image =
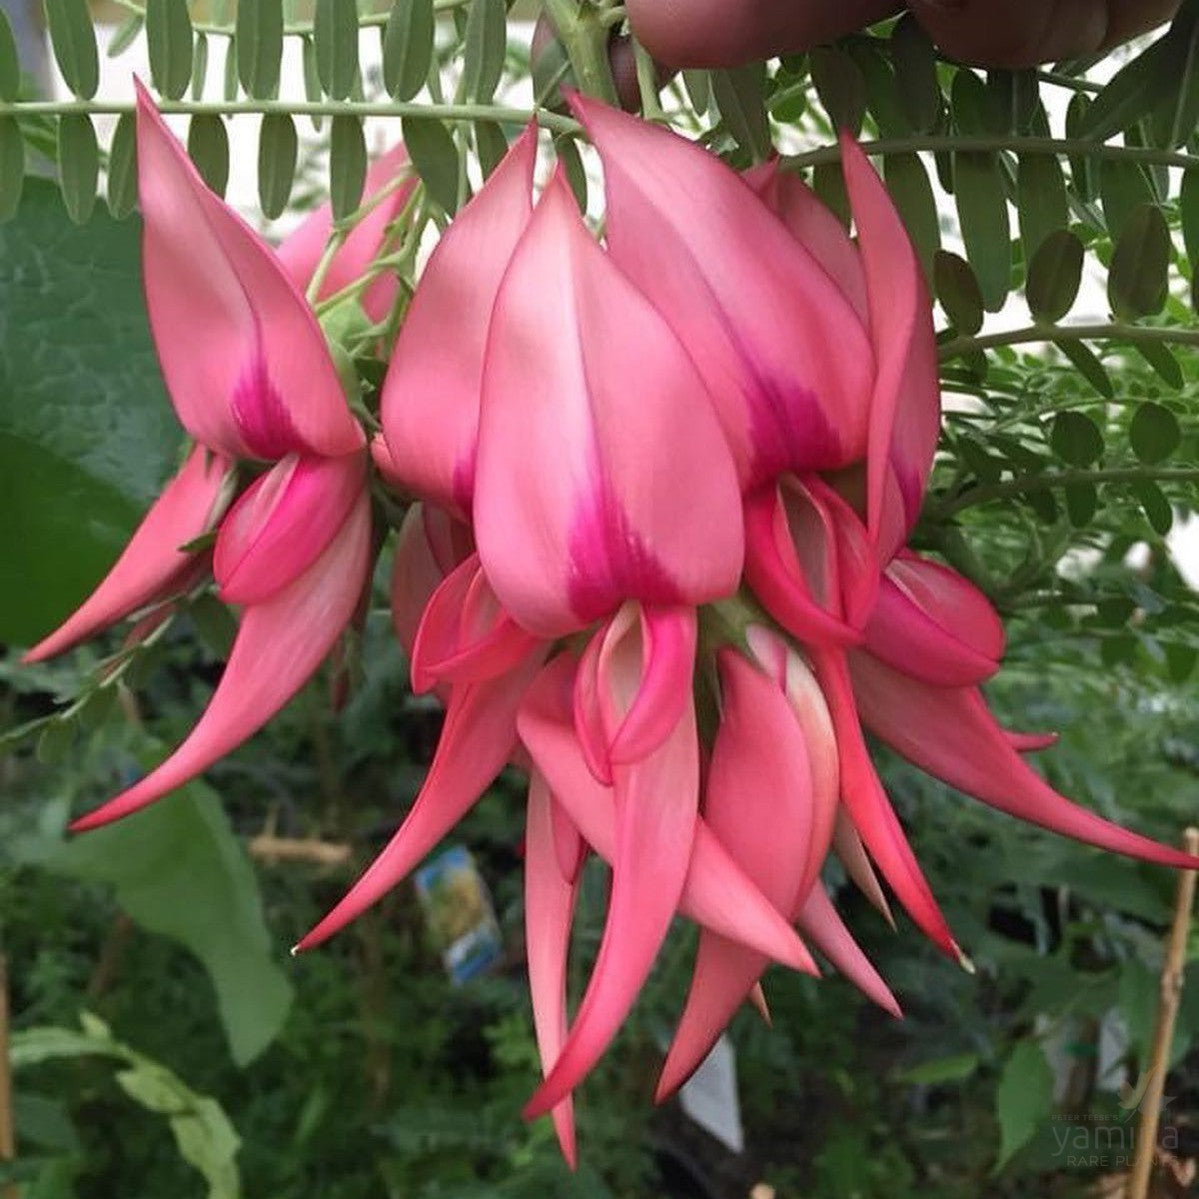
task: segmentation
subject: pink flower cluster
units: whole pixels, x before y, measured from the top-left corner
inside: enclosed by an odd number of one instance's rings
[[[1007,732],[989,714],[978,686],[998,669],[1004,632],[987,599],[957,573],[906,548],[932,464],[941,413],[930,308],[915,254],[879,179],[851,139],[840,145],[857,242],[801,181],[768,165],[741,177],[700,146],[587,99],[571,101],[605,169],[606,236],[595,240],[558,169],[534,201],[535,129],[527,131],[439,241],[406,313],[381,394],[382,431],[369,450],[302,287],[331,226],[321,212],[277,255],[207,190],[144,95],[139,103],[138,148],[148,310],[170,396],[196,447],[95,595],[29,657],[43,657],[174,594],[209,561],[178,548],[215,529],[211,566],[221,598],[241,609],[239,631],[219,687],[191,735],[164,764],[76,825],[87,828],[140,808],[189,779],[257,730],[304,684],[364,603],[374,552],[370,478],[413,502],[396,539],[392,602],[396,632],[410,654],[413,689],[438,694],[447,709],[441,741],[421,792],[389,845],[301,947],[320,943],[397,884],[462,816],[510,761],[527,769],[526,903],[529,976],[545,1077],[525,1114],[551,1113],[566,1157],[575,1159],[571,1092],[606,1049],[635,1000],[677,912],[702,926],[693,983],[658,1086],[662,1098],[689,1076],[743,1000],[765,1005],[758,982],[770,960],[816,974],[808,943],[888,1011],[898,1005],[840,920],[819,878],[830,852],[884,912],[876,868],[915,921],[947,953],[959,953],[867,753],[864,727],[934,776],[1018,817],[1109,849],[1172,865],[1194,865],[1186,856],[1112,825],[1054,792],[1020,756],[1053,738]],[[564,984],[579,871],[591,852],[612,865],[611,900],[594,972],[572,1016]],[[361,275],[405,199],[406,183],[357,228],[332,263],[342,280]],[[398,169],[402,152],[380,162],[372,188]],[[249,463],[266,466],[228,507]],[[391,300],[383,280],[371,298],[384,312]]]

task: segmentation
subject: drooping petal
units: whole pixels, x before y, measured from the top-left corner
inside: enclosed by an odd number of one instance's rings
[[[231,209],[209,190],[139,83],[138,87],[137,150],[140,207],[143,215],[143,275],[149,321],[168,391],[183,426],[201,443],[230,457],[272,460],[293,452],[336,457],[351,453],[364,445],[363,432],[349,411],[336,370],[316,318],[266,243]]]
[[[416,186],[417,176],[411,168],[404,144],[397,144],[371,164],[366,175],[362,199],[364,205],[390,184],[392,190],[371,212],[355,225],[333,256],[316,299],[324,300],[360,278],[380,252],[389,226],[403,211]],[[300,291],[306,290],[324,253],[332,231],[332,207],[327,203],[311,213],[278,247],[276,253],[284,269]],[[398,282],[394,274],[384,273],[374,280],[361,295],[360,304],[370,319],[377,322],[385,317],[398,291]]]
[[[447,512],[432,505],[418,503],[411,506],[406,513],[397,537],[391,584],[392,618],[397,637],[411,659],[418,629],[429,601],[446,576],[464,559],[473,552],[473,542],[468,528]]]
[[[768,481],[783,470],[833,470],[865,455],[874,356],[862,324],[835,283],[743,179],[707,150],[668,131],[577,95],[570,103],[599,152],[604,165],[608,244],[614,259],[673,326],[710,389],[746,489]]]
[[[905,228],[883,184],[856,142],[844,132],[840,139],[843,173],[857,231],[866,283],[875,366],[874,387],[870,405],[867,463],[867,525],[885,563],[904,540],[918,518],[940,427],[940,395],[931,307],[920,266]],[[884,514],[884,505],[891,496],[898,500],[898,511]]]
[[[867,654],[855,652],[850,659],[854,692],[864,723],[895,750],[931,774],[994,807],[1026,821],[1109,851],[1171,866],[1195,869],[1198,861],[1186,853],[1123,829],[1060,795],[1021,758],[987,708],[979,689],[935,687],[909,679]]]
[[[913,678],[939,686],[968,686],[982,681],[997,672],[1004,645],[1004,630],[997,613],[982,592],[955,570],[906,551],[893,559],[885,572],[875,605],[865,629],[864,646],[871,654]]]
[[[703,808],[710,828],[780,912],[793,916],[801,906],[816,825],[811,767],[804,734],[783,691],[771,677],[728,648],[717,653],[723,701],[720,725],[713,748]],[[766,957],[706,931],[701,936],[691,989],[658,1085],[657,1100],[672,1092],[699,1066],[768,963]],[[827,841],[818,853],[821,861],[827,851]]]
[[[823,954],[839,972],[882,1009],[899,1018],[902,1014],[896,999],[880,975],[855,941],[841,919],[823,886],[818,884],[809,891],[798,917],[799,927],[819,952]]]
[[[424,783],[398,831],[338,904],[297,944],[297,950],[311,949],[329,938],[395,887],[470,809],[509,761],[516,740],[516,713],[525,692],[544,660],[545,649],[540,647],[510,673],[476,683],[454,685],[449,694],[445,721],[433,760]]]
[[[536,129],[530,125],[469,204],[460,211],[435,248],[412,299],[390,361],[381,397],[382,423],[397,474],[411,490],[467,517],[471,512],[484,356],[495,298],[512,253],[528,223],[532,206],[532,177],[536,154]]]
[[[370,572],[371,516],[368,497],[362,493],[339,534],[309,570],[268,601],[245,608],[225,670],[209,704],[188,737],[168,759],[125,792],[73,823],[74,831],[95,827],[136,811],[192,779],[256,732],[298,692],[318,667],[352,619]]]
[[[584,760],[573,729],[572,694],[576,660],[564,653],[550,662],[530,687],[517,719],[520,737],[557,798],[589,845],[610,864],[616,852],[615,802],[612,790],[596,781]],[[701,818],[697,823],[690,867],[678,909],[705,927],[762,952],[782,964],[811,973],[815,969],[811,958],[785,919],[732,860]]]
[[[884,918],[893,930],[896,926],[890,906],[863,844],[846,810],[843,806],[838,812],[833,835],[833,851],[841,863],[851,881]]]
[[[365,458],[361,452],[337,458],[317,458],[289,455],[254,482],[238,500],[221,524],[214,551],[213,570],[223,602],[247,606],[264,602],[305,572],[320,556],[345,523],[350,511],[364,492]]]
[[[198,446],[191,451],[183,467],[166,485],[161,495],[152,505],[120,557],[96,589],[61,626],[24,654],[22,661],[29,663],[46,659],[110,626],[163,594],[195,558],[179,548],[207,532],[221,513],[223,488],[232,464]]]
[[[553,809],[555,802],[544,779],[534,771],[529,784],[525,846],[525,893],[526,951],[535,1027],[543,1077],[548,1077],[567,1038],[566,984],[569,936],[578,884],[564,876],[559,866]],[[552,1118],[563,1156],[573,1170],[577,1159],[572,1099],[569,1095],[551,1110]]]
[[[844,655],[838,651],[816,650],[813,654],[813,665],[825,695],[836,732],[840,761],[842,800],[856,828],[882,874],[917,925],[947,955],[961,960],[962,954],[936,902],[874,768],[864,742]]]
[[[1053,746],[1059,741],[1059,736],[1056,732],[1045,733],[1021,732],[1010,730],[1003,730],[1010,745],[1019,753],[1038,752]]]
[[[587,231],[563,176],[557,174],[545,190],[499,291],[486,363],[474,510],[475,527],[483,566],[505,608],[528,630],[542,636],[565,635],[614,612],[626,598],[664,607],[703,602],[735,591],[744,553],[739,498],[732,460],[695,368],[659,314],[616,268]],[[666,444],[672,451],[667,463],[646,451]]]

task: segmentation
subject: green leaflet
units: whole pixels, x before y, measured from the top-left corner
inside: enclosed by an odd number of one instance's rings
[[[395,0],[382,34],[383,81],[389,94],[401,101],[411,100],[425,84],[431,67],[434,44],[434,13],[432,0]]]
[[[170,99],[180,99],[184,94],[192,77],[193,55],[193,32],[186,0],[146,0],[145,18],[148,54],[154,86],[160,94]]]
[[[271,220],[277,217],[285,210],[291,191],[297,162],[298,138],[293,118],[288,114],[270,113],[263,117],[260,128],[258,155],[258,179],[260,204],[264,216]]]
[[[91,99],[97,90],[99,78],[99,58],[94,31],[86,0],[43,0],[54,56],[64,80],[73,93],[81,99]]]
[[[325,92],[333,99],[342,100],[350,95],[359,71],[358,46],[358,14],[355,0],[317,0],[313,28],[313,39],[318,77]]]
[[[361,118],[348,116],[334,116],[332,122],[329,161],[329,185],[333,216],[335,220],[343,219],[356,210],[361,201],[367,166],[367,158]]]
[[[90,119],[84,114],[68,113],[59,118],[58,153],[61,192],[68,215],[73,222],[80,225],[86,224],[91,216],[97,196],[99,157],[95,131]]]
[[[1002,307],[1010,285],[1011,255],[1009,218],[997,156],[991,153],[959,152],[954,157],[954,193],[967,258],[976,273],[985,308],[989,311],[997,311]]]
[[[237,76],[248,95],[257,98],[271,98],[277,94],[280,78],[283,43],[283,16],[281,0],[239,0],[235,28]]]

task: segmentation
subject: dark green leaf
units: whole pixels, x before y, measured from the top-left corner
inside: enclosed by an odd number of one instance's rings
[[[1114,388],[1104,366],[1088,347],[1080,341],[1062,339],[1054,342],[1057,347],[1099,394],[1109,399],[1114,396]]]
[[[1020,230],[1026,266],[1030,263],[1046,235],[1068,225],[1068,203],[1064,176],[1057,156],[1042,154],[1026,154],[1019,157],[1017,173],[1017,205]]]
[[[1132,662],[1136,655],[1137,642],[1134,636],[1123,634],[1107,636],[1100,641],[1100,653],[1101,663],[1106,667],[1113,667]]]
[[[17,99],[20,89],[20,66],[15,39],[7,15],[0,7],[0,101],[10,102]]]
[[[917,132],[928,133],[935,127],[943,101],[936,69],[936,50],[919,22],[908,12],[899,21],[892,32],[891,47],[898,101],[912,129]]]
[[[1188,646],[1175,643],[1168,643],[1164,646],[1169,676],[1173,683],[1180,685],[1188,681],[1194,670],[1199,657],[1199,652]]]
[[[1168,87],[1173,72],[1170,63],[1172,50],[1166,36],[1154,43],[1116,73],[1090,105],[1085,118],[1078,129],[1078,136],[1101,141],[1130,126],[1149,112]]]
[[[687,95],[696,114],[702,116],[708,112],[711,101],[711,76],[709,71],[705,70],[692,69],[681,72]]]
[[[485,104],[490,102],[501,79],[507,50],[507,32],[504,0],[471,0],[467,18],[463,50],[463,86],[467,100]]]
[[[955,74],[951,91],[951,100],[954,125],[961,133],[980,135],[1003,133],[1007,131],[1007,118],[1003,109],[981,79],[971,70],[960,68]]]
[[[940,246],[940,228],[934,195],[923,163],[915,152],[887,155],[884,161],[884,170],[886,186],[903,220],[904,225],[917,250],[926,278],[931,276],[933,259]]]
[[[194,46],[190,88],[192,101],[202,101],[207,80],[209,54],[208,35],[202,32],[196,35]]]
[[[53,720],[41,734],[36,744],[35,755],[38,761],[44,765],[53,765],[63,761],[75,743],[77,736],[77,730],[74,724],[67,720]]]
[[[72,92],[81,99],[91,99],[97,90],[99,78],[99,65],[96,39],[86,0],[43,0],[54,56],[64,80]]]
[[[1138,207],[1128,218],[1117,242],[1108,275],[1108,297],[1114,313],[1123,321],[1160,312],[1164,305],[1168,292],[1168,274],[1171,252],[1170,232],[1162,212],[1156,205],[1146,204]]]
[[[1087,467],[1100,459],[1104,450],[1103,437],[1097,424],[1081,412],[1069,410],[1058,413],[1054,420],[1050,439],[1053,450],[1066,463],[1079,467]]]
[[[403,138],[414,166],[424,183],[430,197],[450,215],[456,211],[458,200],[459,176],[459,155],[453,139],[442,122],[425,118],[404,118],[402,124]]]
[[[382,51],[384,86],[393,97],[402,101],[411,100],[425,84],[431,67],[434,44],[434,13],[432,0],[395,0],[383,32]]]
[[[1053,1074],[1039,1045],[1033,1041],[1019,1041],[1005,1063],[996,1094],[996,1113],[1000,1124],[1001,1144],[994,1170],[996,1174],[1009,1162],[1013,1155],[1031,1139],[1037,1130],[1048,1118],[1053,1106]]]
[[[0,223],[9,221],[17,211],[22,194],[25,170],[25,144],[19,125],[14,117],[0,115]]]
[[[1170,532],[1173,524],[1173,510],[1165,495],[1157,484],[1150,480],[1141,480],[1131,484],[1131,490],[1139,502],[1151,527],[1159,536],[1164,537]]]
[[[1103,160],[1100,165],[1100,198],[1109,233],[1113,242],[1117,241],[1131,215],[1141,204],[1154,202],[1154,193],[1144,172],[1137,164],[1120,161]]]
[[[751,64],[745,67],[713,71],[711,76],[714,97],[725,126],[739,145],[757,162],[763,161],[773,152],[764,100],[765,73],[762,64]]]
[[[1168,35],[1173,48],[1173,87],[1158,107],[1154,123],[1157,143],[1171,149],[1184,145],[1194,132],[1199,118],[1199,23],[1194,10],[1183,10],[1176,19]]]
[[[229,172],[229,148],[227,131],[223,119],[215,114],[198,114],[191,117],[188,134],[188,153],[204,181],[219,196],[223,196],[227,185]]]
[[[560,135],[555,141],[555,148],[558,159],[566,172],[566,176],[580,210],[585,213],[587,208],[588,187],[586,173],[575,140],[567,135]]]
[[[948,251],[940,250],[934,256],[934,282],[936,293],[948,318],[959,333],[973,335],[980,330],[983,320],[982,300],[977,281],[968,263],[958,255]]]
[[[1170,457],[1181,443],[1182,434],[1178,419],[1169,408],[1155,402],[1145,402],[1138,406],[1129,427],[1129,438],[1132,449],[1140,460],[1148,464],[1156,464]]]
[[[140,222],[133,220],[117,223],[99,210],[86,228],[75,227],[67,220],[57,188],[46,180],[30,178],[16,220],[0,228],[0,414],[0,504],[5,512],[21,514],[0,532],[0,641],[28,645],[60,622],[90,592],[123,547],[142,510],[154,498],[173,463],[182,434],[164,392],[147,325],[139,269]],[[70,312],[70,337],[64,334],[63,314]]]
[[[1180,220],[1185,250],[1193,273],[1199,278],[1199,167],[1189,169],[1183,173],[1179,197]]]
[[[1180,364],[1168,346],[1155,342],[1138,342],[1133,343],[1133,348],[1141,358],[1143,358],[1163,381],[1174,390],[1179,390],[1183,386],[1184,378]]]
[[[828,47],[818,47],[811,52],[811,75],[822,105],[836,128],[845,130],[855,137],[860,133],[867,102],[866,83],[858,64],[842,50]]]
[[[1096,190],[1096,163],[1093,156],[1083,153],[1070,156],[1071,172],[1071,181],[1074,191],[1079,199],[1085,202],[1089,201],[1094,197]],[[1066,137],[1070,139],[1078,139],[1082,136],[1079,131],[1085,122],[1089,113],[1090,99],[1085,93],[1077,92],[1071,99],[1067,107],[1065,126]]]
[[[358,73],[358,21],[356,0],[316,0],[313,30],[318,76],[325,91],[332,99],[343,100],[349,96]]]
[[[238,78],[248,95],[257,98],[272,98],[278,93],[283,47],[283,23],[282,0],[238,0],[235,33]]]
[[[1002,307],[1010,285],[1011,267],[1011,250],[1008,212],[997,157],[993,153],[956,153],[954,160],[955,199],[967,258],[975,272],[987,311],[997,311]]]
[[[146,0],[145,12],[147,49],[154,86],[164,96],[170,99],[179,99],[184,95],[192,76],[193,54],[193,32],[186,0]]]
[[[969,1053],[945,1057],[922,1063],[904,1071],[898,1075],[899,1080],[912,1084],[928,1086],[961,1081],[973,1075],[978,1069],[981,1063],[977,1054]]]
[[[263,214],[269,219],[277,218],[285,209],[290,195],[297,162],[298,142],[294,121],[290,115],[271,112],[263,117],[260,129],[258,164],[258,178],[260,203]]]
[[[310,36],[301,36],[301,64],[306,102],[319,104],[323,97],[322,88],[317,63],[317,58],[315,46]],[[321,130],[323,118],[317,114],[310,117],[313,130]]]
[[[1033,318],[1040,322],[1054,323],[1064,317],[1073,304],[1080,286],[1085,249],[1078,237],[1067,229],[1050,232],[1044,239],[1032,259],[1028,269],[1025,297]]]
[[[866,87],[867,110],[871,113],[882,136],[887,137],[901,137],[911,132],[911,126],[900,103],[893,71],[888,58],[884,56],[874,39],[862,39],[849,42],[849,51],[861,70]]]
[[[332,119],[329,165],[330,195],[334,220],[344,219],[357,209],[361,201],[367,167],[367,158],[361,118],[340,114]]]
[[[222,96],[226,102],[231,103],[237,99],[239,91],[238,68],[240,54],[238,48],[236,33],[227,42],[223,76]]]
[[[137,197],[135,120],[132,113],[122,113],[114,130],[109,156],[107,199],[109,209],[113,217],[119,220],[129,215],[136,203]]]
[[[1064,489],[1064,498],[1068,517],[1072,526],[1079,528],[1085,528],[1094,517],[1098,507],[1098,493],[1096,487],[1088,482],[1067,483]]]
[[[243,1065],[261,1053],[279,1031],[291,1001],[291,985],[274,960],[254,872],[212,790],[195,782],[175,793],[169,804],[158,804],[84,838],[73,839],[58,847],[42,864],[57,873],[115,887],[117,903],[142,927],[181,943],[202,961],[211,978],[234,1059]]]
[[[838,218],[848,231],[851,221],[851,210],[842,172],[838,163],[820,163],[813,170],[813,188],[824,203]]]
[[[60,117],[58,135],[58,159],[61,191],[68,216],[77,224],[86,224],[92,214],[97,196],[99,160],[96,135],[90,119],[85,114],[69,113]]]
[[[493,121],[477,121],[474,125],[475,145],[481,168],[485,179],[494,171],[507,152],[508,144],[501,127]]]

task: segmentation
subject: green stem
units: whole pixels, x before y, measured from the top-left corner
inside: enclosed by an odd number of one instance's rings
[[[608,56],[609,33],[602,23],[602,14],[596,12],[586,0],[543,0],[543,6],[569,58],[581,91],[616,106],[618,101]]]
[[[1199,482],[1199,468],[1183,467],[1139,467],[1126,467],[1056,471],[1018,477],[1001,482],[975,487],[940,505],[934,505],[933,514],[936,519],[945,519],[966,508],[990,501],[1007,499],[1030,492],[1049,490],[1078,483],[1129,483],[1145,481],[1164,482]]]
[[[1130,147],[1077,139],[1062,139],[1005,135],[923,135],[901,138],[890,138],[861,143],[861,148],[872,157],[919,152],[986,152],[1007,151],[1036,154],[1076,155],[1188,169],[1199,165],[1199,156],[1145,147]],[[783,158],[783,166],[801,168],[840,161],[839,146],[833,145]]]
[[[1112,323],[1107,324],[1062,326],[1056,325],[1037,325],[981,336],[968,336],[956,338],[939,346],[939,358],[944,361],[979,351],[1004,346],[1038,342],[1092,340],[1119,340],[1134,344],[1166,344],[1173,343],[1199,346],[1199,330],[1170,327],[1156,327]]]
[[[469,104],[427,104],[394,101],[376,102],[337,101],[314,102],[256,99],[245,99],[231,102],[159,101],[158,109],[167,114],[231,116],[274,114],[313,116],[401,117],[411,119],[436,119],[453,122],[484,120],[520,125],[536,120],[541,126],[554,132],[577,134],[581,129],[574,119],[556,113],[495,105]],[[59,116],[71,114],[96,115],[121,115],[135,111],[133,102],[75,101],[0,102],[0,116]]]

